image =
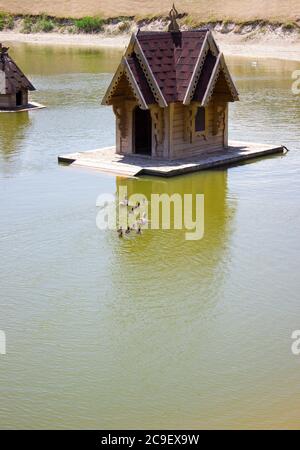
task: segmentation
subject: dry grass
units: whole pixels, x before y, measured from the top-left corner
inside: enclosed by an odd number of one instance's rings
[[[0,0],[0,10],[16,14],[46,14],[58,17],[69,17],[78,18],[86,16],[100,16],[106,18],[110,17],[129,16],[142,16],[165,15],[170,8],[173,0],[119,0],[116,2],[107,2],[107,0],[71,0],[67,1],[57,0],[17,0]],[[181,12],[185,12],[197,17],[198,21],[208,21],[213,17],[217,20],[230,19],[236,21],[252,20],[257,18],[269,20],[277,20],[282,23],[299,19],[300,15],[300,0],[285,0],[283,1],[275,0],[182,0],[177,2],[177,7]]]

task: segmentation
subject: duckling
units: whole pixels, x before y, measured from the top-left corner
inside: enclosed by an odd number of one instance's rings
[[[123,230],[121,226],[117,231],[118,233],[119,238],[122,238],[123,236]]]
[[[136,232],[136,234],[141,235],[142,233],[141,227],[139,226]]]
[[[131,229],[130,228],[129,226],[128,226],[125,232],[125,234],[128,234],[126,235],[130,234]]]

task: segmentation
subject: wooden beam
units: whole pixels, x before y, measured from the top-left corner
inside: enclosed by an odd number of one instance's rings
[[[134,95],[137,99],[142,109],[148,109],[148,106],[138,85],[132,72],[127,60],[123,57],[119,66],[107,90],[105,95],[102,100],[101,105],[108,105],[109,100],[112,96],[118,85],[118,81],[124,73],[133,91]]]
[[[119,79],[124,72],[124,66],[123,59],[122,59],[111,81],[101,102],[102,105],[107,105],[108,103],[109,97],[111,97],[117,85],[118,77]]]
[[[236,87],[231,76],[222,53],[220,53],[216,61],[211,77],[204,95],[201,106],[206,107],[210,99],[212,94],[219,75],[222,70],[224,75],[229,89],[232,95],[234,102],[239,100],[238,92]]]
[[[211,92],[215,84],[215,81],[220,70],[220,63],[221,55],[220,53],[216,61],[212,74],[206,89],[202,102],[201,106],[205,107],[207,104],[211,94]]]
[[[123,56],[126,58],[128,56],[132,54],[136,40],[136,33],[135,33],[133,34],[132,34],[128,45],[125,51]]]
[[[220,50],[215,40],[211,31],[209,31],[207,37],[211,52],[212,52],[214,56],[218,57],[219,53],[220,55]]]
[[[124,63],[125,67],[129,80],[130,84],[133,89],[142,109],[146,110],[149,109],[147,104],[140,89],[132,72],[127,60],[124,57]]]
[[[173,155],[173,141],[174,129],[173,125],[174,119],[174,103],[170,103],[169,108],[169,127],[168,146],[168,159],[172,159]]]
[[[209,49],[208,37],[208,33],[207,33],[204,40],[203,44],[200,50],[196,64],[189,84],[183,102],[184,105],[189,105],[194,94],[198,81],[200,77],[202,68],[205,61],[206,56]]]
[[[235,101],[239,101],[239,96],[237,88],[233,79],[231,75],[225,60],[223,53],[221,55],[221,60],[220,60],[223,72],[228,83],[232,94]]]

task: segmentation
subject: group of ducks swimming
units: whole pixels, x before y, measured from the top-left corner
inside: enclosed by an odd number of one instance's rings
[[[141,227],[146,224],[147,224],[148,221],[146,217],[146,213],[144,211],[141,218],[137,220],[137,222],[132,225],[132,227],[128,226],[125,231],[121,225],[117,230],[119,238],[123,238],[124,235],[129,235],[132,231],[139,235],[143,234],[142,233],[142,229]],[[129,205],[129,202],[126,196],[125,199],[120,202],[120,206],[129,207],[129,214],[132,214],[135,210],[139,209],[141,205],[138,201],[134,206]]]

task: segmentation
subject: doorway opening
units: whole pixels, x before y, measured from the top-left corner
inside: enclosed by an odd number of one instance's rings
[[[17,107],[22,106],[23,102],[23,96],[22,91],[18,91],[16,94],[16,105]]]
[[[134,111],[133,122],[134,149],[136,154],[151,155],[152,151],[152,124],[151,115],[149,110],[143,110],[138,107],[136,107]]]

